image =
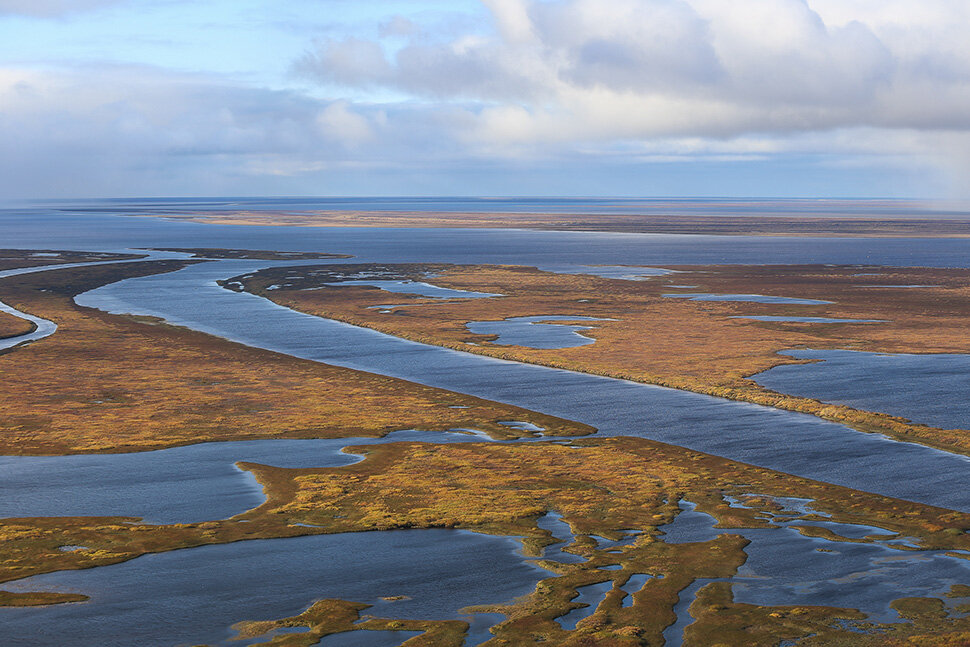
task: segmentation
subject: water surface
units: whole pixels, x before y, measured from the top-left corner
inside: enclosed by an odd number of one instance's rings
[[[858,409],[881,412],[904,417],[916,422],[949,429],[970,429],[970,355],[956,354],[894,354],[839,350],[794,350],[781,353],[799,359],[823,360],[816,363],[778,366],[750,378],[766,387],[779,392],[817,399],[834,404],[844,404]]]
[[[970,510],[970,491],[962,485],[968,459],[917,445],[895,442],[810,416],[654,386],[495,359],[407,341],[370,330],[299,313],[250,294],[218,288],[214,280],[244,273],[259,265],[240,261],[222,261],[194,266],[169,274],[125,280],[80,296],[79,303],[114,311],[161,316],[172,322],[252,345],[322,362],[378,373],[510,404],[595,426],[603,436],[626,435],[650,438],[794,474],[860,489],[962,510]]]
[[[7,590],[79,592],[91,596],[91,602],[36,608],[0,608],[0,619],[5,645],[37,647],[76,645],[167,647],[176,644],[232,645],[230,625],[243,620],[277,619],[299,614],[318,599],[335,598],[375,605],[361,613],[380,617],[422,619],[465,619],[458,611],[464,606],[505,602],[532,591],[539,580],[552,575],[519,556],[517,539],[461,531],[433,530],[373,532],[248,541],[147,555],[124,563],[87,570],[50,573],[3,585]],[[495,615],[487,615],[477,634],[496,622]],[[379,598],[404,595],[410,599],[388,602]]]

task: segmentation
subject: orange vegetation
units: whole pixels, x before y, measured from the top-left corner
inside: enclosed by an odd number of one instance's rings
[[[141,554],[248,539],[393,528],[459,527],[484,532],[522,536],[530,553],[556,540],[535,525],[537,517],[549,510],[559,511],[578,538],[567,550],[588,559],[576,564],[541,562],[556,575],[540,582],[531,596],[510,604],[479,609],[502,613],[509,619],[495,629],[495,645],[517,645],[538,640],[562,646],[609,646],[660,645],[662,630],[676,620],[672,610],[684,588],[698,578],[730,577],[745,560],[745,540],[729,528],[766,527],[765,514],[781,510],[770,496],[797,496],[815,499],[811,507],[837,521],[872,525],[916,539],[924,549],[968,549],[970,515],[875,495],[795,477],[656,442],[635,438],[579,439],[571,447],[553,443],[441,445],[406,443],[352,448],[368,456],[363,462],[342,468],[288,469],[246,464],[266,488],[267,504],[229,520],[155,526],[127,518],[74,518],[4,519],[0,524],[0,582],[55,570],[87,568],[129,560]],[[835,619],[863,619],[856,610],[818,607],[759,607],[732,603],[729,590],[721,587],[703,591],[690,611],[702,622],[692,630],[716,634],[722,625],[725,645],[767,645],[812,634],[843,640],[861,636],[834,625]],[[415,629],[440,638],[441,642],[412,644],[457,645],[460,625],[377,619],[353,626],[362,605],[327,601],[294,618],[238,625],[241,634],[252,637],[282,626],[307,626],[318,637],[352,629]],[[683,498],[716,517],[725,534],[710,542],[665,544],[661,526],[673,519]],[[554,620],[575,607],[576,587],[611,581],[614,587],[593,614],[569,633]],[[623,529],[643,530],[634,543],[617,550],[599,547],[591,534],[617,539]],[[635,573],[655,574],[625,608],[619,588]],[[871,626],[885,638],[927,632],[927,624]],[[966,631],[970,622],[936,614],[931,630],[936,633]],[[898,608],[927,617],[926,604],[903,600]],[[732,508],[724,498],[728,493],[741,499],[748,508]],[[801,516],[806,526],[823,517],[807,514]],[[83,550],[59,551],[63,545],[84,546]],[[957,597],[969,592],[966,586],[952,590]],[[375,596],[395,594],[375,588]],[[284,641],[270,644],[297,645],[305,643]]]
[[[4,312],[0,312],[0,339],[5,339],[31,333],[36,327],[30,322]]]
[[[772,392],[745,378],[770,367],[798,361],[776,353],[795,347],[834,348],[895,352],[970,352],[970,338],[966,334],[966,321],[970,313],[970,270],[915,268],[873,268],[813,266],[698,266],[674,268],[684,272],[639,282],[582,275],[559,275],[516,266],[434,266],[436,286],[503,294],[502,298],[451,300],[426,299],[356,286],[303,290],[327,280],[309,274],[314,268],[269,269],[242,283],[250,290],[292,308],[372,328],[398,336],[482,354],[641,381],[803,412],[908,440],[960,452],[970,452],[970,436],[964,431],[940,430],[887,415],[866,412]],[[469,333],[464,324],[470,321],[545,314],[587,316],[618,319],[590,323],[594,328],[582,334],[596,339],[596,344],[557,350],[493,345],[491,337]],[[772,295],[834,301],[830,304],[800,305],[690,301],[662,296],[675,291]],[[786,315],[888,320],[877,324],[768,323],[730,318],[742,315]],[[303,271],[305,279],[286,281],[283,289],[265,291],[266,286],[280,282],[281,273],[298,274]],[[430,266],[395,266],[403,276],[417,277]],[[388,303],[407,304],[386,315],[370,306]],[[911,284],[940,286],[917,289],[866,287]],[[666,286],[684,284],[699,286],[683,291]]]
[[[328,211],[286,212],[272,211],[200,212],[164,216],[168,218],[227,225],[242,225],[330,227],[453,228],[517,228],[547,230],[591,231],[679,234],[864,237],[970,237],[970,219],[897,218],[874,215],[841,214],[838,218],[778,215],[761,216],[685,215],[671,214],[677,207],[668,204],[655,213],[576,213],[568,214],[524,213],[401,212],[393,211]]]
[[[138,263],[46,272],[9,278],[0,283],[0,299],[20,309],[52,320],[60,326],[54,336],[0,355],[0,375],[5,387],[0,407],[0,454],[50,454],[137,451],[205,441],[268,438],[380,436],[397,429],[414,428],[437,430],[459,427],[475,427],[503,437],[522,433],[496,423],[501,420],[527,420],[560,434],[590,433],[590,428],[511,407],[385,377],[325,365],[249,348],[213,337],[144,320],[133,320],[75,306],[71,298],[74,293],[125,277],[174,269],[180,263]]]
[[[455,527],[522,536],[531,552],[554,540],[534,520],[549,509],[560,512],[579,538],[568,550],[589,558],[585,564],[542,563],[559,575],[541,582],[532,595],[514,605],[480,609],[505,613],[510,619],[495,630],[497,644],[615,645],[660,644],[662,630],[674,621],[672,609],[681,591],[697,578],[730,577],[743,562],[746,540],[728,530],[713,542],[665,544],[660,526],[673,520],[679,499],[692,500],[727,528],[765,527],[764,512],[779,509],[769,498],[747,494],[814,498],[813,508],[843,522],[873,525],[918,538],[925,549],[970,547],[970,515],[848,490],[637,438],[579,439],[571,446],[548,443],[521,445],[436,445],[413,443],[352,448],[369,456],[365,462],[343,468],[287,469],[245,464],[265,486],[269,499],[264,506],[239,518],[280,518],[314,525],[327,532],[412,528]],[[719,620],[725,620],[725,645],[776,645],[778,641],[814,634],[845,639],[853,633],[831,626],[836,618],[863,619],[856,610],[815,607],[759,607],[732,603],[729,588],[720,587],[716,601],[702,602],[703,620],[694,631],[716,636]],[[563,631],[554,619],[573,608],[576,587],[613,580],[614,588],[593,615],[571,632]],[[634,572],[657,575],[634,598],[634,606],[622,607],[620,587]],[[598,548],[591,535],[617,538],[622,529],[643,529],[635,543],[614,552]],[[970,623],[944,616],[934,629],[951,632]],[[741,497],[749,509],[729,507],[724,494]],[[898,634],[912,627],[889,625],[872,628]],[[600,566],[618,563],[620,570],[604,571]],[[821,517],[805,516],[805,524]]]

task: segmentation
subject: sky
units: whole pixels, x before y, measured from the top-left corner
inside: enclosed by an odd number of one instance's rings
[[[911,197],[952,199],[970,196],[970,0],[347,0],[0,0],[0,199],[161,196],[315,195]]]

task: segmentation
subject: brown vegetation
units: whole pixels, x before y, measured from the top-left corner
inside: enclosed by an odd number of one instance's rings
[[[590,433],[591,428],[512,407],[381,376],[321,364],[239,345],[214,337],[141,319],[119,317],[74,305],[73,294],[123,278],[179,268],[182,262],[124,264],[60,270],[12,277],[0,282],[0,299],[20,309],[52,320],[60,327],[53,336],[0,355],[0,375],[5,387],[0,406],[0,454],[50,454],[140,451],[197,442],[265,438],[315,438],[382,435],[405,427],[437,430],[471,426],[504,438],[527,434],[498,424],[502,420],[527,420],[558,434]]]
[[[828,217],[794,216],[784,214],[728,216],[676,214],[677,206],[672,204],[659,206],[654,212],[597,214],[593,213],[548,214],[540,213],[448,213],[373,211],[333,211],[283,212],[275,211],[200,212],[164,216],[168,219],[178,219],[217,224],[259,226],[435,228],[515,228],[546,230],[594,231],[626,233],[857,237],[970,237],[970,219],[964,216],[945,219],[925,217],[900,217],[878,215],[879,205],[874,205],[874,216],[860,216],[855,213],[834,213]]]
[[[25,320],[5,312],[0,312],[0,339],[6,339],[23,335],[33,332],[36,327],[32,322]]]
[[[101,252],[66,251],[58,250],[34,250],[12,249],[0,249],[0,271],[19,268],[71,263],[91,262],[98,261],[137,259],[145,255],[120,254]]]
[[[558,645],[660,645],[662,630],[676,620],[672,610],[681,592],[697,578],[731,577],[745,560],[745,541],[730,528],[768,528],[765,517],[781,509],[770,497],[797,496],[815,499],[812,508],[836,521],[872,525],[916,539],[923,549],[970,549],[970,515],[832,486],[638,438],[579,439],[570,446],[545,442],[525,444],[451,444],[403,443],[352,448],[368,456],[363,462],[342,468],[288,469],[246,464],[263,485],[269,499],[265,505],[230,520],[155,526],[130,518],[72,518],[4,519],[0,525],[0,582],[56,570],[88,568],[129,560],[142,554],[248,539],[395,528],[453,527],[522,537],[532,555],[556,540],[536,526],[536,519],[550,509],[560,512],[578,539],[565,550],[588,558],[580,563],[540,562],[556,576],[542,580],[531,595],[512,604],[475,610],[504,613],[509,619],[494,630],[496,645],[516,645],[539,640]],[[863,619],[856,610],[815,607],[759,607],[733,604],[725,587],[703,593],[690,611],[700,622],[692,631],[722,636],[725,645],[760,645],[812,634],[843,639],[861,636],[833,625],[836,619]],[[349,630],[400,629],[427,631],[414,645],[455,645],[464,624],[371,619],[354,626],[363,605],[325,600],[298,617],[236,626],[243,636],[254,637],[283,626],[306,626],[318,637]],[[674,519],[683,498],[715,517],[726,533],[707,543],[665,544],[662,526]],[[615,586],[594,614],[569,633],[554,620],[575,607],[576,587],[613,580]],[[635,573],[658,575],[633,595],[634,605],[623,608],[620,587]],[[618,549],[600,548],[590,534],[616,539],[627,529],[642,530],[633,544]],[[927,632],[927,623],[868,627],[894,636]],[[946,617],[931,628],[935,633],[968,631],[968,621]],[[898,606],[914,614],[930,604],[903,601]],[[289,635],[268,639],[269,644],[302,645]],[[729,507],[725,494],[741,498],[746,508]],[[800,516],[806,525],[823,518],[811,513]],[[956,587],[952,594],[965,595],[967,587]],[[374,597],[394,593],[375,588]],[[607,565],[620,565],[619,570],[601,570]],[[83,549],[63,551],[65,545]]]
[[[970,270],[844,266],[681,266],[680,273],[643,281],[614,280],[585,275],[560,275],[517,266],[439,266],[397,265],[401,276],[414,278],[430,268],[441,274],[433,282],[443,287],[503,294],[502,298],[442,300],[399,295],[361,286],[318,287],[329,279],[310,274],[315,268],[268,269],[247,280],[238,279],[247,289],[295,309],[372,328],[401,337],[487,355],[656,384],[817,415],[861,429],[963,453],[970,453],[970,434],[961,430],[940,430],[896,417],[775,393],[746,378],[776,365],[799,362],[776,353],[789,348],[841,348],[888,352],[970,352],[966,323],[970,310]],[[582,334],[596,339],[596,344],[557,350],[544,350],[491,344],[493,337],[471,334],[464,326],[469,321],[544,314],[618,319],[596,322]],[[799,305],[692,301],[662,296],[675,291],[774,295],[832,301],[821,305]],[[788,315],[887,320],[876,324],[842,323],[773,323],[731,318],[744,315]],[[407,304],[386,315],[370,306],[389,303]],[[914,289],[874,287],[881,285],[921,285],[940,286]],[[305,273],[303,279],[282,280],[282,276]],[[699,286],[685,290],[667,287],[684,284]],[[276,283],[284,288],[267,292],[266,287]],[[356,270],[370,266],[352,265],[343,267]],[[336,272],[340,266],[326,266],[327,271]]]
[[[559,645],[660,645],[662,630],[676,620],[672,610],[681,592],[697,578],[731,577],[744,562],[746,540],[728,530],[714,541],[672,545],[664,542],[661,526],[675,518],[679,499],[694,501],[724,528],[765,528],[765,514],[780,509],[768,496],[797,496],[815,499],[812,508],[841,522],[874,525],[918,539],[924,549],[970,547],[970,515],[848,490],[642,439],[578,439],[573,446],[545,443],[522,445],[434,445],[415,443],[352,448],[369,456],[364,462],[349,467],[321,469],[284,469],[247,464],[267,490],[268,503],[245,516],[256,522],[273,517],[317,526],[323,532],[445,527],[521,536],[532,555],[554,540],[534,520],[551,509],[560,512],[578,538],[567,550],[589,558],[584,564],[541,563],[558,575],[542,581],[531,596],[513,605],[476,609],[505,614],[509,619],[494,630],[496,646],[541,642]],[[718,636],[718,641],[700,640],[694,644],[775,645],[780,640],[816,634],[835,640],[859,635],[833,625],[837,619],[863,620],[856,610],[815,607],[763,607],[733,604],[729,588],[721,585],[699,597],[691,612],[701,620],[692,630],[699,636]],[[612,580],[615,586],[593,615],[569,633],[554,620],[576,606],[576,587]],[[620,587],[635,572],[656,575],[634,598],[633,606],[623,607]],[[618,538],[625,529],[643,530],[634,544],[616,550],[600,549],[590,535]],[[924,625],[872,625],[866,629],[899,635],[928,628]],[[941,633],[967,629],[970,622],[948,617],[934,629]],[[731,508],[724,495],[740,497],[748,508]],[[280,624],[258,624],[263,633]],[[602,571],[605,565],[621,565],[620,570]],[[809,513],[804,522],[822,518]],[[335,632],[345,628],[324,624]]]
[[[177,252],[191,254],[193,258],[253,260],[306,260],[329,259],[345,259],[353,257],[346,254],[307,252],[283,252],[267,250],[248,250],[213,248],[152,248],[157,251]]]

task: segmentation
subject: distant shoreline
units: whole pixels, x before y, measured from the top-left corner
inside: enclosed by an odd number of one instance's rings
[[[508,213],[393,211],[348,211],[338,210],[316,211],[193,211],[180,214],[136,214],[141,217],[151,217],[211,224],[250,226],[423,228],[468,228],[525,229],[555,231],[586,231],[591,232],[755,236],[882,237],[917,238],[970,238],[970,216],[963,218],[894,217],[890,216],[861,217],[856,214],[797,217],[792,215],[749,215],[733,216],[711,215]]]

